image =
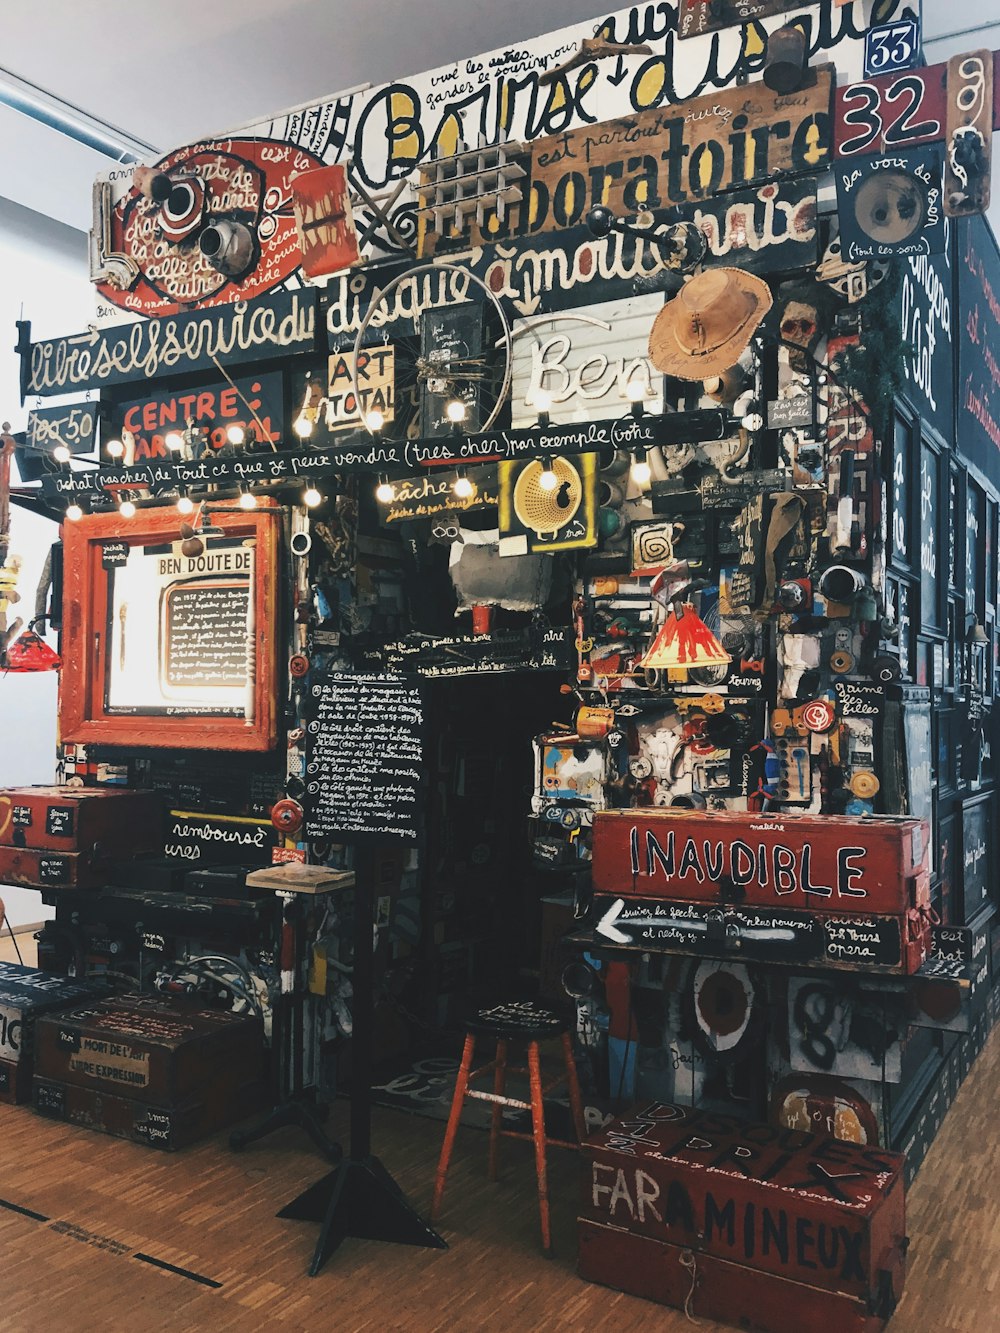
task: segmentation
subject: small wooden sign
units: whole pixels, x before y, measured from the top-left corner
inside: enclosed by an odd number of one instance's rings
[[[890,150],[904,150],[921,143],[942,141],[945,136],[946,108],[945,83],[947,67],[944,63],[930,67],[881,76],[835,89],[834,98],[834,157],[840,158],[869,153],[884,153]]]
[[[812,85],[789,95],[776,93],[760,82],[693,99],[676,108],[646,110],[626,119],[588,125],[533,142],[529,226],[532,231],[574,226],[582,221],[590,208],[601,204],[619,215],[707,198],[763,179],[816,172],[828,164],[832,146],[831,104],[832,66],[817,67]],[[641,154],[631,172],[624,170],[623,155]]]
[[[85,403],[35,409],[29,413],[26,434],[26,446],[31,449],[50,452],[60,446],[67,448],[72,454],[86,454],[94,451],[98,408],[96,403]]]
[[[990,204],[994,77],[992,52],[979,50],[954,57],[948,62],[947,76],[946,146],[944,172],[944,213],[950,217],[962,217],[986,212]]]
[[[798,11],[802,7],[791,0],[682,0],[679,10],[677,24],[679,39],[683,40],[723,29],[751,23],[765,18]]]

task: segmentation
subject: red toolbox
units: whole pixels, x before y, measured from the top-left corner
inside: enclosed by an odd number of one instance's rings
[[[56,888],[89,889],[103,887],[107,878],[104,864],[88,853],[39,851],[34,849],[0,846],[0,882],[41,889]]]
[[[803,1321],[781,1319],[796,1303],[785,1287],[800,1287],[811,1308],[831,1310],[816,1327],[868,1329],[887,1319],[902,1293],[906,1252],[903,1155],[891,1152],[683,1107],[651,1102],[605,1128],[583,1144],[584,1173],[581,1231],[580,1272],[585,1277],[680,1306],[700,1268],[702,1277],[700,1315],[726,1319],[756,1316],[761,1322],[744,1326],[781,1332]],[[679,1281],[667,1276],[680,1261],[674,1250],[686,1253],[687,1283],[678,1302]],[[662,1282],[649,1272],[651,1255],[662,1255]],[[775,1293],[757,1302],[746,1292]]]
[[[177,1110],[212,1095],[215,1087],[237,1090],[260,1081],[263,1063],[263,1036],[261,1019],[186,1005],[170,1005],[160,997],[115,997],[39,1020],[36,1025],[35,1072],[40,1079],[97,1093],[117,1095],[164,1111]]]
[[[220,1078],[210,1081],[199,1094],[176,1105],[154,1106],[133,1098],[35,1076],[32,1105],[39,1114],[167,1151],[177,1150],[252,1114],[263,1105],[264,1085],[259,1079],[244,1085],[234,1084]]]
[[[791,814],[772,815],[666,809],[599,812],[594,816],[592,838],[592,878],[596,892],[693,902],[789,910],[812,908],[827,914],[898,916],[930,907],[927,822],[909,817],[875,816],[857,820],[843,816]]]
[[[34,1049],[34,1029],[36,1021],[41,1015],[72,1007],[86,1000],[98,1000],[108,993],[103,984],[76,980],[5,962],[0,962],[0,1102],[24,1102],[30,1100]]]
[[[52,786],[32,786],[0,790],[0,847],[28,848],[43,851],[96,854],[102,857],[163,849],[163,802],[160,794],[152,791],[120,789],[98,789]]]

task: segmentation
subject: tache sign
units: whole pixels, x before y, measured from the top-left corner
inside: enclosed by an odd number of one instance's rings
[[[393,498],[384,508],[383,521],[389,523],[458,513],[481,508],[497,507],[499,500],[496,465],[485,465],[467,470],[467,477],[473,487],[472,495],[458,497],[453,490],[457,472],[430,472],[420,477],[404,479],[393,483]],[[456,536],[458,527],[456,518],[455,524]]]

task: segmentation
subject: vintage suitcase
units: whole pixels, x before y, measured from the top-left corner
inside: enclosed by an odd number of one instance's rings
[[[588,928],[594,947],[634,949],[644,953],[657,951],[715,958],[735,957],[745,961],[800,967],[812,966],[887,975],[913,975],[928,957],[931,946],[931,909],[919,908],[895,915],[829,914],[818,909],[790,910],[668,901],[646,897],[595,895]]]
[[[793,1329],[812,1333],[878,1333],[892,1313],[897,1297],[888,1292],[872,1301],[791,1280],[679,1246],[636,1235],[621,1228],[580,1219],[578,1272],[584,1279],[683,1310],[695,1321],[716,1320],[753,1333],[788,1333]]]
[[[107,987],[99,983],[76,980],[5,962],[0,962],[0,1102],[22,1102],[30,1100],[35,1022],[40,1015],[79,1005],[82,1001],[99,999],[107,995]]]
[[[91,853],[59,852],[7,846],[0,846],[0,882],[41,889],[92,889],[102,887],[106,881],[106,870],[103,862],[97,861]]]
[[[261,1019],[167,1002],[161,997],[127,996],[76,1008],[36,1023],[35,1073],[43,1079],[104,1094],[114,1094],[163,1109],[179,1108],[204,1096],[214,1082],[232,1088],[254,1083],[261,1075],[264,1050]]]
[[[139,790],[97,789],[53,786],[36,786],[0,790],[0,846],[27,848],[45,851],[97,853],[102,856],[163,849],[163,802],[159,793]]]
[[[646,896],[679,901],[791,910],[812,908],[827,914],[898,916],[930,906],[927,823],[915,818],[879,816],[862,819],[794,814],[771,815],[667,809],[596,812],[592,829],[592,875],[595,891],[625,896]]]
[[[654,1101],[606,1127],[584,1143],[583,1220],[691,1251],[700,1263],[703,1256],[885,1307],[901,1295],[905,1266],[904,1157],[898,1153]]]
[[[215,1080],[205,1085],[202,1093],[178,1105],[152,1106],[134,1098],[37,1077],[34,1078],[33,1107],[39,1114],[167,1151],[175,1151],[252,1114],[263,1105],[264,1084],[259,1080],[241,1086]]]

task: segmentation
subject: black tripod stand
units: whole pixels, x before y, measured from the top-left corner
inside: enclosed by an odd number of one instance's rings
[[[230,1136],[230,1147],[237,1152],[281,1127],[294,1126],[305,1131],[324,1156],[336,1164],[344,1156],[341,1146],[328,1138],[322,1126],[328,1112],[306,1098],[304,1090],[304,1065],[305,1043],[304,1018],[305,997],[299,980],[304,934],[305,912],[300,894],[278,890],[277,900],[282,906],[279,958],[283,981],[274,1012],[272,1035],[274,1100],[273,1108],[258,1125],[248,1130],[236,1130]],[[292,977],[289,989],[285,989],[284,977]]]
[[[320,1222],[321,1229],[308,1274],[315,1276],[346,1236],[442,1249],[448,1245],[414,1210],[382,1163],[371,1154],[371,1079],[374,1018],[373,910],[374,855],[370,847],[355,847],[354,998],[349,1156],[332,1172],[315,1183],[279,1212],[278,1217]]]

